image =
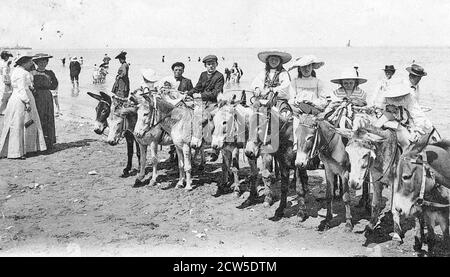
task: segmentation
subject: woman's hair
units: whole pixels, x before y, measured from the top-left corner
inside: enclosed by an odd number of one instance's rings
[[[297,70],[298,72],[298,78],[303,78],[303,75],[299,66]],[[316,77],[316,73],[314,69],[313,69],[311,73],[312,78],[313,77]]]
[[[280,71],[284,70],[284,67],[283,66],[281,57],[277,56],[275,57],[278,57],[280,61],[279,65],[275,68],[276,70],[282,72]],[[272,56],[270,56],[266,59],[266,63],[265,70],[268,71],[272,68],[271,67],[268,61],[268,59]]]
[[[354,85],[353,89],[356,89],[359,85],[359,81],[357,79],[353,79],[354,81]],[[343,80],[340,80],[340,84],[343,88]]]

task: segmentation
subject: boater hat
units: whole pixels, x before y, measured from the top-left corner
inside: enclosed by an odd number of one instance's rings
[[[52,56],[47,54],[41,53],[36,54],[33,58],[33,62],[34,61],[42,59],[49,59],[54,57]]]
[[[362,84],[368,81],[367,80],[367,79],[357,76],[355,69],[353,69],[349,70],[343,71],[340,78],[332,79],[331,82],[338,84],[340,84],[342,80],[349,79],[357,80],[358,84]]]
[[[265,51],[258,53],[257,58],[264,63],[266,63],[268,57],[271,56],[279,56],[281,59],[281,63],[284,64],[290,61],[292,58],[291,54],[277,50],[272,50],[268,51]]]
[[[306,55],[302,57],[296,59],[290,69],[292,69],[296,67],[300,67],[305,66],[312,64],[313,65],[313,69],[318,69],[324,65],[325,64],[323,61],[319,61],[317,57],[313,55]]]
[[[424,70],[424,68],[416,64],[412,64],[411,66],[406,68],[407,71],[412,74],[418,76],[422,77],[427,75],[427,74]]]

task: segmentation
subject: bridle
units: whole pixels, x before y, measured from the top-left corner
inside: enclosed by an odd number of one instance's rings
[[[426,183],[427,176],[426,174],[426,170],[431,168],[427,160],[427,158],[426,153],[423,152],[419,154],[417,158],[412,158],[402,157],[402,160],[407,161],[408,161],[413,164],[421,165],[422,167],[422,177],[420,190],[419,197],[414,201],[414,205],[420,207],[425,206],[439,208],[446,208],[450,207],[450,204],[443,204],[430,201],[424,199]],[[432,172],[433,171],[429,170],[430,174],[431,174],[431,178],[433,181],[433,188],[440,186],[440,184],[436,182]],[[420,162],[419,157],[422,157],[421,161]]]

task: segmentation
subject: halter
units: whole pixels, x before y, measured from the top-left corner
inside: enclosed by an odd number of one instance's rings
[[[426,173],[426,169],[430,169],[430,166],[427,160],[427,158],[426,153],[422,152],[417,156],[422,158],[422,161],[419,161],[417,157],[416,159],[408,158],[405,157],[401,159],[404,160],[409,161],[414,164],[422,165],[422,177],[420,190],[419,197],[415,200],[414,205],[420,207],[425,206],[439,208],[446,208],[450,207],[450,204],[443,204],[430,201],[424,199],[425,194],[426,180],[427,178]],[[437,183],[436,184],[432,171],[430,170],[431,177],[433,180],[433,188],[434,188],[441,185]]]

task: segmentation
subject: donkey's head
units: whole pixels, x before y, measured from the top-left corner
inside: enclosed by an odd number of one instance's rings
[[[295,162],[296,166],[302,169],[306,169],[309,162],[313,154],[312,151],[315,143],[317,146],[317,125],[315,121],[315,117],[312,115],[299,115],[298,118],[299,119],[298,124],[299,124],[297,129],[295,135],[297,139],[297,150]]]
[[[107,141],[111,145],[116,145],[119,141],[124,135],[124,133],[127,129],[132,130],[134,129],[134,126],[125,126],[128,125],[134,125],[134,120],[131,120],[132,117],[136,118],[136,112],[137,108],[134,106],[126,106],[129,100],[116,97],[113,97],[112,112],[110,119],[110,123],[109,128],[110,128]]]
[[[355,131],[345,129],[337,128],[336,131],[340,135],[349,139],[348,143],[345,149],[348,154],[350,163],[349,184],[354,189],[360,189],[368,172],[376,157],[379,150],[378,144],[383,142],[387,139],[376,134],[370,132],[364,128],[360,128]]]
[[[110,114],[111,110],[111,97],[105,93],[100,91],[100,95],[95,94],[90,92],[87,92],[88,95],[99,101],[95,109],[96,111],[96,119],[94,125],[95,125],[94,132],[98,134],[103,134],[103,133],[107,126],[108,128],[108,124],[107,120]]]

